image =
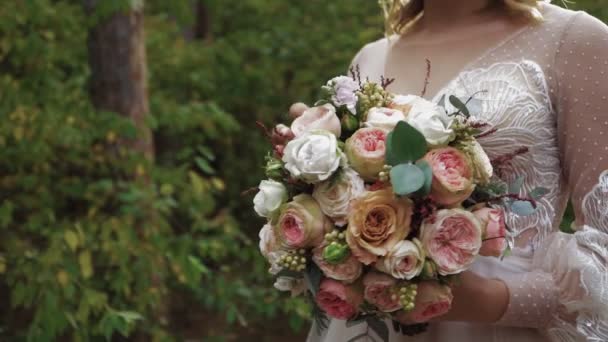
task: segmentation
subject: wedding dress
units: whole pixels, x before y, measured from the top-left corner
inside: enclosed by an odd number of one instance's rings
[[[474,271],[486,277],[501,278],[510,290],[510,302],[503,318],[494,325],[485,325],[451,322],[431,324],[425,333],[412,337],[397,334],[389,323],[390,341],[588,341],[608,341],[608,27],[584,12],[574,12],[547,4],[542,10],[545,20],[541,24],[524,26],[468,64],[433,97],[436,103],[444,94],[466,99],[474,95],[474,119],[487,122],[499,130],[495,133],[479,140],[491,158],[511,153],[524,145],[530,152],[513,158],[508,169],[503,170],[502,178],[508,182],[519,176],[524,175],[523,192],[541,186],[550,191],[538,204],[538,210],[531,216],[518,216],[508,213],[507,223],[519,241],[512,254],[503,260],[481,257],[473,266]],[[361,76],[378,82],[381,75],[394,78],[400,75],[385,75],[385,60],[392,43],[390,39],[383,39],[365,46],[353,61],[360,67]],[[329,327],[319,334],[313,325],[307,341],[381,341],[364,323],[349,327],[341,320],[331,320]],[[558,228],[569,198],[573,201],[576,215],[575,234],[560,233]]]

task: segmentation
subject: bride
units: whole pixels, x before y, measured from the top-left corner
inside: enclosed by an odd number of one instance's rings
[[[516,237],[512,255],[502,260],[481,257],[453,290],[455,296],[451,312],[431,324],[426,332],[413,337],[401,335],[390,329],[390,341],[608,341],[608,27],[586,13],[566,10],[539,0],[385,0],[389,37],[367,44],[352,61],[360,68],[362,77],[379,82],[381,76],[396,78],[388,90],[394,93],[418,94],[425,88],[424,96],[436,102],[445,94],[466,98],[475,95],[477,118],[498,128],[498,132],[479,140],[491,158],[511,156],[510,169],[503,170],[502,179],[513,182],[514,175],[525,175],[523,190],[541,187],[551,190],[538,204],[538,210],[531,216],[520,217],[509,214],[507,221]],[[345,321],[333,320],[320,336],[314,326],[309,335],[308,341],[380,341],[364,323],[347,328]],[[573,235],[557,232],[569,197],[573,203],[576,216]],[[530,153],[514,156],[513,152],[524,145]],[[432,66],[427,80],[427,58]]]

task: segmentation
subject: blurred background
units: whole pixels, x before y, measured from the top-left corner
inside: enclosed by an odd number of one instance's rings
[[[254,123],[258,120],[268,124],[286,118],[289,105],[295,101],[312,102],[326,79],[345,72],[352,58],[363,44],[383,36],[383,21],[376,0],[304,1],[268,0],[146,0],[142,10],[143,0],[4,0],[0,2],[0,341],[83,341],[94,340],[181,341],[262,341],[303,340],[308,328],[309,306],[303,301],[275,291],[265,262],[257,250],[258,232],[264,222],[253,215],[250,196],[241,192],[256,186],[264,171],[260,168],[269,145]],[[578,0],[567,4],[572,9],[583,9],[603,20],[608,19],[606,0]]]

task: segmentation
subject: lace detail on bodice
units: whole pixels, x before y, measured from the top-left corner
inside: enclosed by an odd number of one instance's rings
[[[585,197],[583,201],[582,209],[586,224],[608,234],[608,169],[600,175],[598,183]]]
[[[501,171],[501,179],[507,183],[512,183],[517,177],[523,177],[522,196],[537,187],[544,187],[550,191],[538,202],[538,210],[530,216],[518,216],[508,211],[507,222],[516,237],[526,230],[534,230],[533,246],[538,244],[553,230],[556,218],[561,213],[566,193],[562,186],[556,128],[556,119],[553,111],[543,70],[535,62],[524,60],[519,62],[508,62],[496,63],[486,68],[478,68],[463,72],[436,95],[435,102],[444,96],[454,95],[464,100],[474,95],[472,116],[472,120],[488,123],[498,131],[478,140],[491,159],[510,154],[522,147],[528,148],[529,152],[517,156]],[[451,105],[447,104],[448,110],[452,110]]]

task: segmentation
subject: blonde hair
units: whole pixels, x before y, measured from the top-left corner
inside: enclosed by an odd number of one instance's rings
[[[393,34],[404,34],[414,25],[423,14],[424,0],[378,0],[383,9],[385,18],[385,28],[387,36]],[[548,0],[498,0],[503,2],[506,7],[513,12],[522,13],[537,22],[542,21],[543,17],[540,11],[541,3],[550,1]]]

